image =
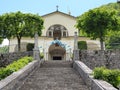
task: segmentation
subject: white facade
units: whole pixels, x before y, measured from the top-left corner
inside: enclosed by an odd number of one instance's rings
[[[76,18],[70,15],[57,11],[56,11],[54,12],[53,12],[49,14],[42,16],[44,20],[44,25],[45,29],[43,31],[42,36],[46,36],[44,37],[49,38],[47,40],[44,38],[45,45],[42,47],[47,47],[44,50],[44,52],[48,53],[46,55],[46,59],[52,60],[55,57],[60,57],[65,60],[70,60],[72,53],[74,44],[74,40],[73,35],[74,37],[74,32],[75,32],[79,31],[75,28],[76,20]],[[57,36],[54,35],[54,30],[56,29],[57,31],[57,27],[61,32],[60,38],[61,37],[60,39],[58,34],[57,33],[58,37],[58,40],[59,38],[61,42],[66,45],[64,49],[66,50],[65,51],[65,52],[64,51],[64,50],[62,51],[59,50],[63,50],[59,48],[57,51],[57,48],[55,54],[54,52],[56,47],[55,46],[51,47],[51,42],[52,42],[57,38],[53,38]],[[54,54],[52,55],[50,55],[51,50]],[[59,29],[62,28],[63,27],[64,29]],[[59,33],[60,35],[60,32],[58,32]],[[60,54],[63,53],[65,54]],[[52,51],[51,49],[52,47]],[[59,27],[60,26],[62,27]],[[56,54],[57,53],[59,54]]]
[[[68,31],[68,35],[70,36],[74,36],[74,32],[77,31],[78,31],[75,27],[76,22],[76,18],[67,14],[62,13],[62,12],[57,11],[43,16],[42,16],[44,20],[44,25],[45,29],[43,31],[42,36],[46,36],[46,33],[50,26],[58,24],[64,26]]]

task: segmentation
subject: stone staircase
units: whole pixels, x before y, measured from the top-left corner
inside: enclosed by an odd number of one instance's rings
[[[46,61],[40,66],[42,67],[38,68],[29,75],[27,79],[23,82],[23,85],[17,90],[89,90],[79,75],[72,67],[72,62],[68,61]]]

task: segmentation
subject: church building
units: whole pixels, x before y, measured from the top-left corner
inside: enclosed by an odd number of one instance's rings
[[[71,13],[68,14],[61,12],[57,9],[56,11],[42,16],[42,17],[44,20],[44,30],[42,30],[42,36],[38,38],[38,45],[40,50],[41,51],[39,52],[44,54],[44,59],[47,60],[70,60],[72,56],[74,48],[74,35],[76,31],[78,34],[78,30],[75,28],[76,20],[77,18],[71,15],[69,14]],[[99,45],[98,41],[92,40],[88,39],[90,38],[84,37],[78,37],[78,40],[81,41],[86,41],[87,43],[88,44],[93,44],[93,43],[95,44],[97,48],[95,49],[99,49]],[[34,43],[34,37],[33,39],[25,37],[26,38],[22,38],[22,43]],[[10,44],[17,44],[17,40],[16,39],[12,39],[11,41],[10,39]],[[88,50],[89,49],[92,49],[90,45],[88,45]],[[22,50],[26,50],[22,47],[20,47],[24,49]]]

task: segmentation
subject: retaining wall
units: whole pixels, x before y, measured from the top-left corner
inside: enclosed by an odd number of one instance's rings
[[[9,64],[16,60],[17,60],[25,56],[33,56],[33,51],[28,51],[24,52],[16,52],[3,54],[0,54],[0,67],[4,67]]]
[[[80,61],[84,62],[89,68],[94,69],[96,67],[104,66],[110,69],[120,69],[120,50],[112,50],[98,51],[100,50],[96,51],[90,51],[86,50],[88,51],[83,50],[85,51],[81,51],[79,52],[80,60]]]
[[[78,71],[84,81],[90,90],[118,90],[115,88],[110,84],[105,81],[99,80],[94,79],[92,74],[92,70],[86,66],[83,62],[79,61],[75,61],[73,65],[73,68]]]
[[[34,69],[40,66],[40,61],[38,60],[36,60],[30,63],[20,70],[16,72],[15,72],[9,76],[4,79],[0,81],[0,90],[18,90],[18,89],[22,84],[24,79],[34,70],[36,70]]]

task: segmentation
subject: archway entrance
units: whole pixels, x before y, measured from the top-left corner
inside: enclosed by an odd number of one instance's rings
[[[66,50],[57,43],[53,44],[49,47],[49,59],[52,60],[65,60],[66,56],[65,52],[66,54]]]

